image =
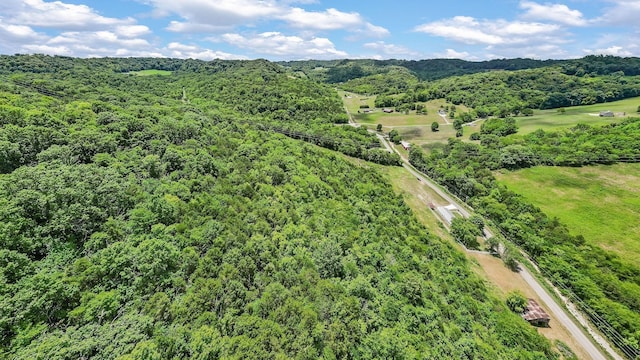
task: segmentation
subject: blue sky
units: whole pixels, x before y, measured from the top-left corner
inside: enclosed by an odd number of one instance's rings
[[[640,56],[640,0],[566,0],[559,2],[524,0],[482,1],[442,1],[266,0],[0,0],[0,54],[35,53],[84,57],[109,56],[147,56],[210,59],[249,59],[262,58],[277,60],[354,58],[398,59],[459,58],[470,60],[522,57],[542,59],[574,58],[592,54],[608,54],[622,56]]]

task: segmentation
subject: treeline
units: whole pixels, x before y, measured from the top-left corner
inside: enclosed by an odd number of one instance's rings
[[[290,106],[307,95],[310,103],[331,104],[322,87],[301,84],[300,97],[285,91],[271,93],[261,88],[280,89],[277,70],[246,62],[225,75],[209,74],[139,77],[94,70],[90,72],[11,74],[29,81],[55,86],[68,98],[62,100],[10,83],[0,83],[2,174],[0,178],[0,357],[15,359],[55,359],[298,358],[302,359],[461,358],[558,359],[547,341],[491,294],[460,252],[427,232],[384,178],[373,169],[332,152],[253,125],[248,119],[275,125],[276,104],[291,96]],[[248,117],[244,109],[255,109],[254,97],[264,97],[265,110]],[[289,110],[296,120],[307,121],[304,108]],[[321,113],[309,105],[311,117]]]
[[[560,68],[563,74],[579,76],[611,75],[615,73],[621,73],[627,76],[633,76],[640,75],[640,58],[630,57],[619,57],[607,55],[590,55],[583,58],[567,60],[539,60],[522,58],[506,59],[496,59],[485,61],[468,61],[457,59],[392,60],[373,60],[369,59],[351,60],[330,60],[324,61],[316,60],[280,62],[281,65],[288,69],[305,74],[315,80],[331,83],[339,83],[372,75],[388,73],[389,69],[401,67],[406,69],[418,79],[424,81],[433,81],[450,77],[481,73],[500,71],[513,71],[553,67]]]
[[[411,163],[443,185],[497,225],[507,238],[523,248],[549,277],[555,283],[570,290],[596,312],[600,319],[593,319],[602,326],[602,318],[622,335],[623,339],[616,339],[616,344],[632,357],[640,355],[640,268],[637,264],[626,262],[611,252],[587,244],[581,235],[573,236],[566,227],[555,219],[548,218],[540,209],[528,203],[521,197],[498,183],[491,171],[502,168],[511,169],[546,164],[579,166],[597,163],[613,162],[622,157],[630,157],[640,162],[640,151],[637,140],[640,136],[640,119],[630,119],[620,124],[598,127],[582,125],[570,130],[554,133],[540,131],[521,137],[501,137],[485,130],[480,136],[480,143],[467,143],[451,139],[443,151],[435,150],[429,156],[416,147],[409,152]]]
[[[457,59],[392,60],[373,60],[369,59],[349,60],[333,60],[321,61],[317,60],[280,62],[284,67],[297,72],[301,72],[316,80],[333,84],[378,74],[388,73],[393,68],[405,68],[414,76],[420,80],[431,81],[451,77],[490,71],[505,70],[511,71],[544,67],[567,62],[562,60],[540,60],[516,58],[517,59],[498,59],[476,62]]]

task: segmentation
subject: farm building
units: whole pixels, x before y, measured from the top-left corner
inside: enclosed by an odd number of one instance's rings
[[[549,327],[550,317],[535,300],[530,298],[528,300],[528,304],[525,310],[521,316],[532,325],[536,326]]]
[[[405,141],[401,141],[400,143],[402,147],[406,150],[409,150],[411,148],[411,144]]]
[[[454,213],[459,213],[458,209],[455,205],[451,204],[450,205],[437,207],[436,210],[440,216],[446,223],[450,225],[451,224],[454,217],[455,217]]]
[[[600,117],[614,117],[614,113],[612,111],[608,110],[609,111],[601,111],[599,114]]]

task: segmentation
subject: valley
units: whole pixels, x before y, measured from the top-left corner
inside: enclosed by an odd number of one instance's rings
[[[566,359],[595,356],[557,316],[550,328],[534,328],[507,304],[515,289],[549,307],[533,284],[550,281],[583,310],[623,356],[634,357],[638,342],[640,271],[634,234],[635,210],[639,123],[633,112],[639,91],[637,75],[620,82],[616,65],[636,66],[633,59],[601,58],[549,64],[522,61],[523,68],[483,70],[469,63],[470,74],[446,74],[427,67],[438,63],[366,63],[357,74],[348,72],[362,61],[279,63],[262,60],[205,61],[149,58],[75,58],[39,55],[1,56],[0,66],[0,356],[15,359],[50,358],[134,359],[139,358],[453,358]],[[472,208],[476,214],[445,225],[429,206],[453,203],[450,193],[463,202],[461,214]],[[526,264],[525,256],[531,259],[546,278],[528,281],[512,270]],[[605,109],[626,113],[612,119],[588,114]],[[602,202],[621,211],[598,219]],[[591,69],[589,78],[573,74],[582,67]],[[555,81],[548,73],[573,81],[569,85]],[[579,102],[603,102],[573,108],[565,104]],[[612,232],[605,238],[600,224],[611,225]],[[480,236],[485,226],[493,236]]]

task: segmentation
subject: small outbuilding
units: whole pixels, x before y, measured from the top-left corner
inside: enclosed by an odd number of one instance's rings
[[[410,150],[411,146],[411,144],[405,141],[401,141],[400,143],[402,147],[406,150]]]
[[[601,111],[599,114],[600,117],[614,117],[615,114],[611,111],[609,110],[607,111]]]
[[[384,108],[383,111],[385,113],[393,113],[394,111],[394,109],[388,108]]]
[[[528,300],[528,304],[525,310],[521,316],[532,325],[542,327],[549,327],[550,317],[535,300],[530,298]]]

